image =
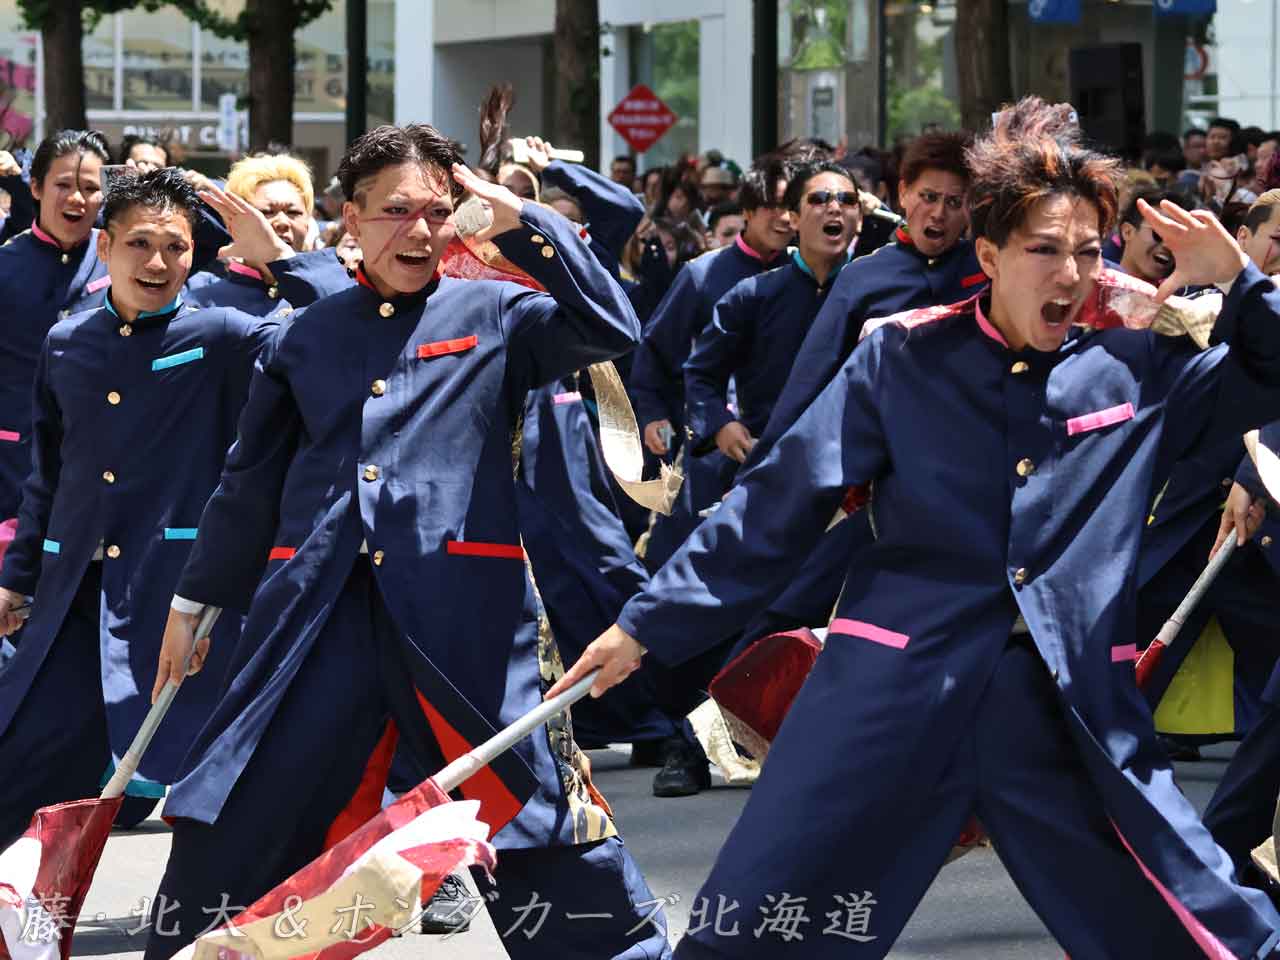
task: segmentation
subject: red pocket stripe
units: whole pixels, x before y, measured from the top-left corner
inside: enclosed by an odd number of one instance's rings
[[[426,359],[442,355],[457,353],[474,348],[478,343],[478,338],[475,334],[466,337],[422,344],[417,347],[417,358]]]
[[[904,649],[911,638],[907,635],[894,632],[865,622],[841,618],[836,618],[830,624],[828,632],[858,637],[897,649]]]
[[[962,288],[967,288],[987,282],[988,278],[984,272],[979,272],[974,274],[969,275],[962,278],[961,282]]]
[[[1138,656],[1136,644],[1112,645],[1110,654],[1112,663],[1136,661]]]
[[[1098,429],[1134,418],[1135,412],[1132,403],[1127,402],[1113,407],[1069,419],[1067,423],[1067,431],[1069,436]]]
[[[526,555],[521,545],[515,545],[469,541],[461,541],[451,540],[446,543],[447,554],[456,555],[522,560]]]
[[[20,442],[20,435],[17,431],[4,430],[0,430],[0,441],[7,442]]]
[[[87,293],[94,293],[111,285],[111,280],[110,276],[104,276],[87,284],[85,289]]]
[[[277,546],[272,548],[269,554],[269,561],[280,560],[287,560],[292,558],[296,553],[296,548]]]

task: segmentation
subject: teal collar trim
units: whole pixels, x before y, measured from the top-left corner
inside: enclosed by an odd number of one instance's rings
[[[804,260],[798,247],[792,250],[792,259],[797,268],[816,282],[816,277],[813,271]],[[828,287],[835,280],[839,273],[852,259],[847,250],[843,259],[832,269],[827,278]]]
[[[137,320],[141,321],[151,318],[160,317],[177,312],[182,306],[182,297],[179,293],[169,304],[157,311],[143,311],[138,314]],[[111,294],[108,293],[105,305],[107,310],[119,320],[120,317],[112,301]]]

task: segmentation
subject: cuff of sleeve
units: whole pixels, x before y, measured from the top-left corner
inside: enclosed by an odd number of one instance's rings
[[[171,609],[183,614],[192,615],[201,614],[207,605],[204,603],[190,600],[180,596],[174,595],[171,601]]]
[[[1226,295],[1214,327],[1211,343],[1231,343],[1238,327],[1240,312],[1245,300],[1256,292],[1264,289],[1275,290],[1272,281],[1253,264],[1249,263],[1227,287]]]

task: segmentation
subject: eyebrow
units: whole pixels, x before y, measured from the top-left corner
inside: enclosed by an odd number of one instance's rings
[[[1041,231],[1028,234],[1030,239],[1036,239],[1049,242],[1058,243],[1064,242],[1064,238],[1059,235]],[[1100,235],[1096,235],[1077,244],[1077,249],[1092,243],[1100,242]]]

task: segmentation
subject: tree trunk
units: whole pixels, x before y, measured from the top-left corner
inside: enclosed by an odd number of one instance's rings
[[[1007,0],[958,0],[955,30],[955,47],[960,54],[957,58],[958,84],[962,129],[979,131],[989,126],[991,114],[1013,99],[1008,39]]]
[[[556,0],[553,48],[556,73],[552,145],[580,149],[584,152],[586,165],[599,169],[599,141],[600,110],[599,97],[599,53],[600,41],[598,0]]]
[[[249,146],[250,152],[266,150],[272,143],[290,145],[293,139],[293,113],[295,58],[294,32],[296,28],[294,4],[280,0],[248,0],[246,10],[249,17],[248,43],[249,63]]]
[[[82,14],[83,0],[49,0],[45,22],[41,25],[44,72],[45,135],[61,129],[83,129],[87,127],[82,44],[83,37]]]

